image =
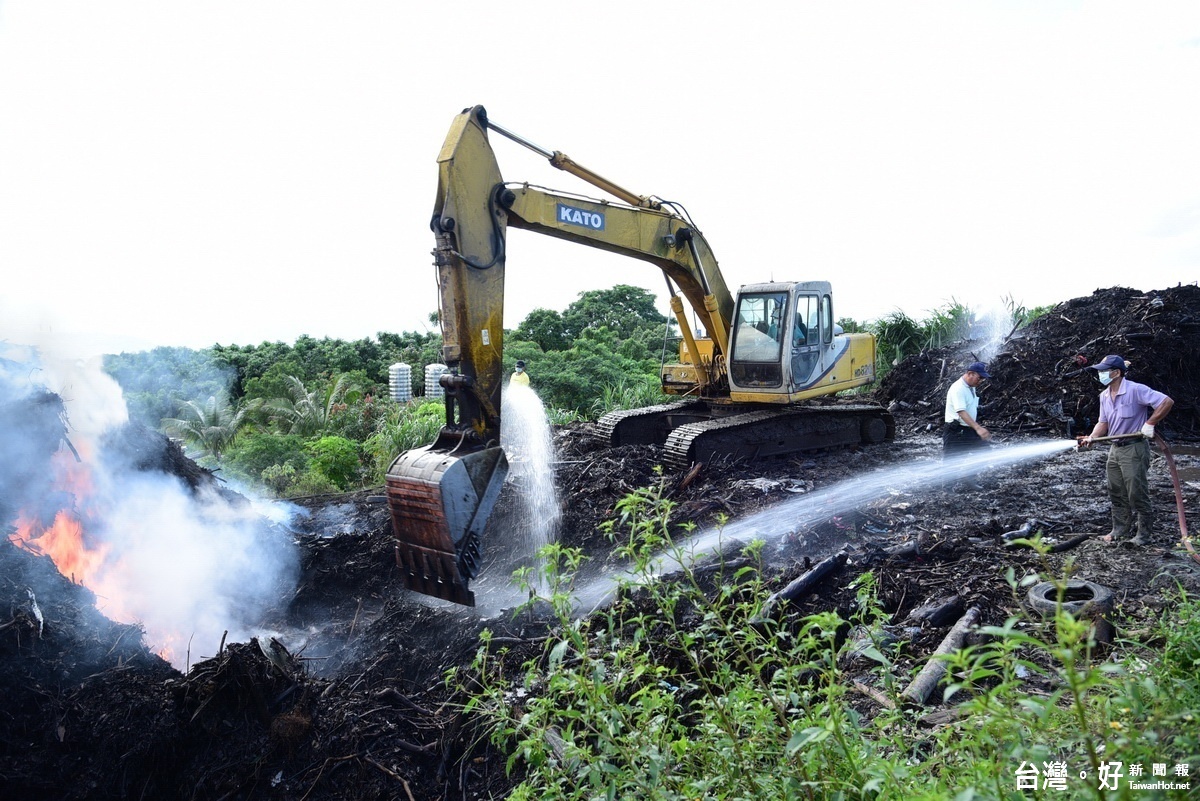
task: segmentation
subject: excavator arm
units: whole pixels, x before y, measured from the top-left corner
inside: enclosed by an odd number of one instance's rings
[[[821,281],[765,283],[741,286],[736,305],[705,238],[675,204],[631,192],[556,151],[548,151],[491,122],[480,105],[456,116],[438,158],[438,190],[431,220],[442,324],[446,421],[433,444],[401,453],[388,470],[387,488],[398,561],[407,584],[412,590],[473,606],[469,582],[480,570],[482,533],[507,476],[508,462],[500,446],[504,286],[508,229],[520,228],[648,262],[663,270],[682,338],[679,364],[662,365],[663,390],[687,401],[611,412],[596,423],[597,436],[615,444],[662,443],[667,463],[679,467],[724,456],[754,458],[892,439],[895,421],[875,403],[801,405],[874,380],[874,339],[868,334],[843,334],[834,323],[830,285]],[[488,132],[505,136],[546,158],[551,165],[581,178],[617,200],[600,200],[503,180]],[[704,330],[703,338],[692,327],[689,309]]]
[[[556,192],[523,184],[511,184],[504,187],[498,197],[509,213],[509,225],[649,262],[659,267],[667,278],[669,286],[677,287],[705,330],[719,343],[727,342],[728,327],[733,311],[733,300],[706,241],[686,220],[664,210],[625,206]],[[684,321],[684,330],[691,327]]]
[[[439,183],[431,224],[435,237],[434,259],[437,273],[444,360],[449,370],[440,378],[445,395],[446,421],[432,445],[404,452],[391,464],[386,477],[386,491],[396,543],[396,558],[407,586],[412,590],[466,605],[475,605],[468,581],[478,573],[482,533],[508,471],[507,459],[500,445],[500,409],[502,381],[505,214],[495,203],[501,174],[476,116],[462,113],[454,120],[438,159]]]
[[[559,153],[546,151],[488,121],[485,109],[476,105],[455,117],[438,158],[439,180],[432,220],[446,373],[440,378],[446,400],[446,422],[433,444],[401,453],[387,473],[387,495],[397,547],[397,561],[411,590],[473,606],[475,598],[467,586],[479,568],[481,535],[508,472],[507,460],[500,446],[504,282],[507,228],[522,228],[653,263],[663,270],[692,364],[698,393],[721,379],[721,351],[727,341],[734,302],[704,237],[687,220],[653,198],[632,194]],[[558,167],[623,200],[620,204],[504,182],[488,137],[489,128],[536,151]],[[676,286],[712,340],[706,351],[697,345]]]

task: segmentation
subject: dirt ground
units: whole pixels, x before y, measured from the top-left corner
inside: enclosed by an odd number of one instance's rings
[[[535,652],[544,621],[429,601],[404,590],[396,570],[387,510],[375,501],[377,491],[301,500],[307,512],[285,526],[303,554],[298,585],[284,588],[252,641],[225,643],[220,653],[179,672],[144,646],[139,627],[114,623],[96,612],[91,592],[61,576],[50,561],[0,540],[0,797],[51,799],[502,799],[520,777],[505,775],[506,755],[493,748],[459,709],[463,696],[442,680],[447,670],[471,662],[484,626],[517,651]],[[902,643],[897,669],[908,675],[933,651],[964,608],[978,607],[984,624],[999,624],[1021,603],[1006,583],[1005,572],[1060,574],[1070,562],[1075,576],[1111,588],[1116,598],[1111,618],[1120,636],[1142,639],[1177,584],[1200,593],[1200,565],[1180,546],[1174,488],[1161,452],[1150,469],[1158,525],[1154,544],[1142,549],[1113,546],[1094,536],[1109,530],[1102,466],[1107,450],[1067,451],[982,471],[977,482],[906,484],[913,468],[940,460],[938,426],[945,389],[976,356],[988,358],[994,377],[982,391],[985,418],[1001,449],[1089,430],[1100,385],[1080,367],[1117,352],[1134,362],[1132,376],[1174,396],[1177,406],[1162,431],[1182,472],[1181,490],[1193,533],[1200,496],[1200,411],[1196,409],[1200,288],[1179,287],[1145,295],[1118,287],[1074,300],[997,345],[973,340],[902,361],[874,394],[897,415],[897,439],[885,445],[774,461],[706,465],[695,473],[656,473],[661,453],[652,446],[600,450],[581,425],[557,432],[556,481],[563,507],[562,542],[583,548],[599,571],[610,567],[611,544],[597,529],[623,495],[658,480],[677,507],[676,522],[761,521],[757,534],[774,543],[766,569],[771,587],[782,588],[824,557],[841,552],[846,561],[785,614],[852,610],[854,579],[871,570]],[[1024,525],[1069,548],[1044,558],[1009,541]],[[142,469],[180,471],[199,484],[214,479],[174,456],[140,459]],[[787,511],[833,487],[831,498],[849,498],[824,516]],[[499,549],[505,510],[515,507],[508,489],[487,547]],[[912,614],[935,601],[944,613],[923,621]],[[850,665],[846,677],[870,682],[868,669]],[[873,700],[863,695],[862,711],[871,715]],[[140,453],[155,451],[143,436]]]

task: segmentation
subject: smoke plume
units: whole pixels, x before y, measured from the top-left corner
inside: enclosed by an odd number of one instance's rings
[[[119,386],[100,369],[98,359],[63,358],[33,348],[0,343],[0,445],[6,457],[0,465],[0,531],[27,550],[51,555],[65,576],[88,586],[95,593],[99,610],[116,621],[141,624],[147,645],[180,668],[216,653],[223,639],[233,642],[253,636],[265,613],[282,598],[289,598],[299,562],[292,536],[256,511],[253,501],[223,488],[204,471],[182,477],[163,470],[172,460],[145,453],[150,448],[176,448],[162,436],[130,424]],[[57,553],[75,548],[90,557],[66,573]],[[68,522],[76,529],[77,543],[59,529]]]

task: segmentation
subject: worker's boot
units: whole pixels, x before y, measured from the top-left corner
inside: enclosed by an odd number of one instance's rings
[[[1112,529],[1108,536],[1113,543],[1126,538],[1131,534],[1133,521],[1131,512],[1126,509],[1121,509],[1113,508],[1112,513]]]
[[[1130,540],[1130,544],[1138,547],[1149,545],[1152,540],[1153,519],[1151,514],[1147,513],[1139,513],[1136,515],[1137,521],[1137,534]]]

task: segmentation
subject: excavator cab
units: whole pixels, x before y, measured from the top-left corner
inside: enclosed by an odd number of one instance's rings
[[[731,397],[737,402],[790,403],[831,394],[867,384],[874,380],[874,338],[869,334],[845,334],[834,321],[831,284],[822,281],[778,282],[745,285],[738,290],[729,362]]]

